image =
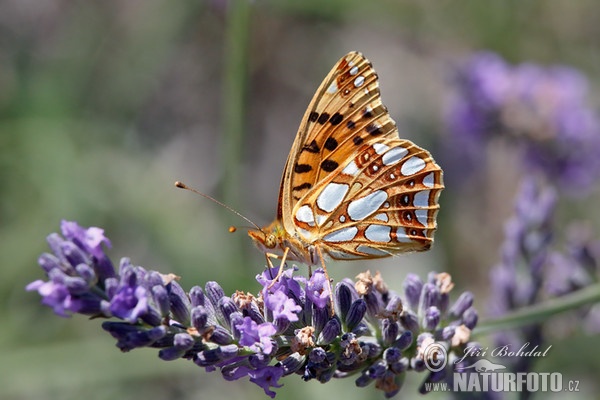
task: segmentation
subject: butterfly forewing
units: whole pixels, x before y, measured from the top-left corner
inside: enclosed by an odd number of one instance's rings
[[[282,240],[282,246],[292,247],[293,257],[314,264],[314,247],[336,259],[354,259],[382,257],[401,252],[426,250],[430,247],[436,227],[439,194],[443,187],[442,172],[429,153],[408,140],[400,139],[396,125],[381,102],[377,75],[369,61],[358,52],[351,52],[338,62],[320,85],[303,118],[284,170],[281,183],[277,220],[269,227],[282,225],[287,239]],[[261,242],[260,236],[251,234],[256,241]]]

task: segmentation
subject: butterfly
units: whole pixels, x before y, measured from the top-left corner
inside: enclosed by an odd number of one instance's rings
[[[428,151],[399,136],[397,127],[381,100],[377,74],[369,61],[360,52],[351,52],[339,60],[320,85],[305,113],[288,157],[281,181],[276,218],[271,224],[259,229],[250,229],[248,233],[255,245],[268,255],[301,262],[310,266],[324,263],[325,258],[340,260],[370,259],[390,256],[399,253],[428,250],[432,246],[439,206],[438,199],[443,186],[443,173]]]

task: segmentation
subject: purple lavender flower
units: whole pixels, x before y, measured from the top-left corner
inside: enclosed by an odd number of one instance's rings
[[[273,346],[271,342],[271,338],[277,331],[271,322],[265,322],[259,325],[249,317],[244,317],[242,322],[235,327],[240,331],[240,337],[239,344],[249,347],[251,351],[268,355],[272,352]]]
[[[588,104],[588,82],[581,73],[572,68],[561,66],[543,67],[529,63],[511,66],[495,53],[483,52],[474,55],[458,70],[454,94],[449,99],[446,116],[446,124],[451,134],[448,144],[460,150],[460,170],[464,174],[466,164],[481,163],[485,152],[484,147],[488,140],[494,136],[510,138],[522,151],[523,162],[526,168],[542,172],[553,181],[559,181],[557,187],[571,189],[587,189],[599,179],[600,159],[597,155],[600,149],[600,117]],[[455,150],[448,153],[459,155]],[[575,190],[566,193],[580,193]]]
[[[389,397],[399,392],[406,373],[425,371],[428,360],[421,347],[426,343],[441,343],[453,353],[461,353],[477,320],[472,294],[463,294],[450,308],[448,294],[453,285],[448,274],[430,274],[424,283],[415,275],[409,275],[404,285],[407,297],[389,290],[378,272],[374,277],[368,272],[359,275],[356,282],[346,279],[337,284],[333,295],[336,314],[331,314],[329,286],[321,269],[308,278],[294,275],[296,268],[286,269],[276,281],[276,270],[268,270],[256,277],[261,287],[258,296],[238,291],[229,298],[217,282],[209,282],[202,288],[195,286],[187,294],[172,275],[165,275],[133,265],[127,258],[121,260],[118,273],[105,267],[111,264],[100,244],[109,242],[98,228],[83,228],[70,221],[63,224],[64,238],[56,234],[49,235],[48,241],[54,254],[43,254],[38,261],[50,280],[32,282],[26,289],[39,291],[43,304],[50,306],[61,316],[83,313],[109,319],[101,326],[117,340],[117,347],[125,352],[140,347],[156,347],[162,360],[188,359],[209,371],[219,370],[226,380],[248,379],[263,389],[266,395],[273,397],[282,377],[296,373],[306,380],[315,379],[322,383],[357,374],[356,384],[362,387],[372,382]],[[438,379],[446,373],[428,374],[427,381]]]

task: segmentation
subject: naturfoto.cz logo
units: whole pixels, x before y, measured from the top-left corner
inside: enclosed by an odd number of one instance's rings
[[[489,349],[465,349],[465,355],[461,358],[454,361],[452,365],[454,368],[452,388],[446,382],[430,383],[424,388],[428,391],[482,392],[560,392],[564,391],[579,392],[579,380],[564,380],[562,374],[557,372],[510,372],[504,365],[494,363],[482,357],[470,365],[458,367],[467,357],[480,357],[486,355],[517,357],[542,357],[546,355],[551,346],[542,351],[536,347],[528,349],[530,343],[526,343],[517,350],[512,351],[509,346],[504,346],[494,349],[488,353]],[[445,368],[448,361],[447,349],[438,343],[433,343],[426,347],[423,353],[427,369],[433,372],[438,372]]]

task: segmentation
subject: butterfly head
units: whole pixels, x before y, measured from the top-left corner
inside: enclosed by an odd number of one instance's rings
[[[283,240],[285,232],[282,226],[276,221],[273,223],[265,227],[258,229],[249,229],[248,234],[259,249],[264,252],[279,253]]]
[[[281,256],[288,249],[288,254],[287,259],[308,263],[311,257],[307,258],[303,245],[298,240],[293,238],[287,233],[279,220],[275,220],[272,224],[259,229],[249,229],[248,234],[257,248],[264,253],[272,254]]]

